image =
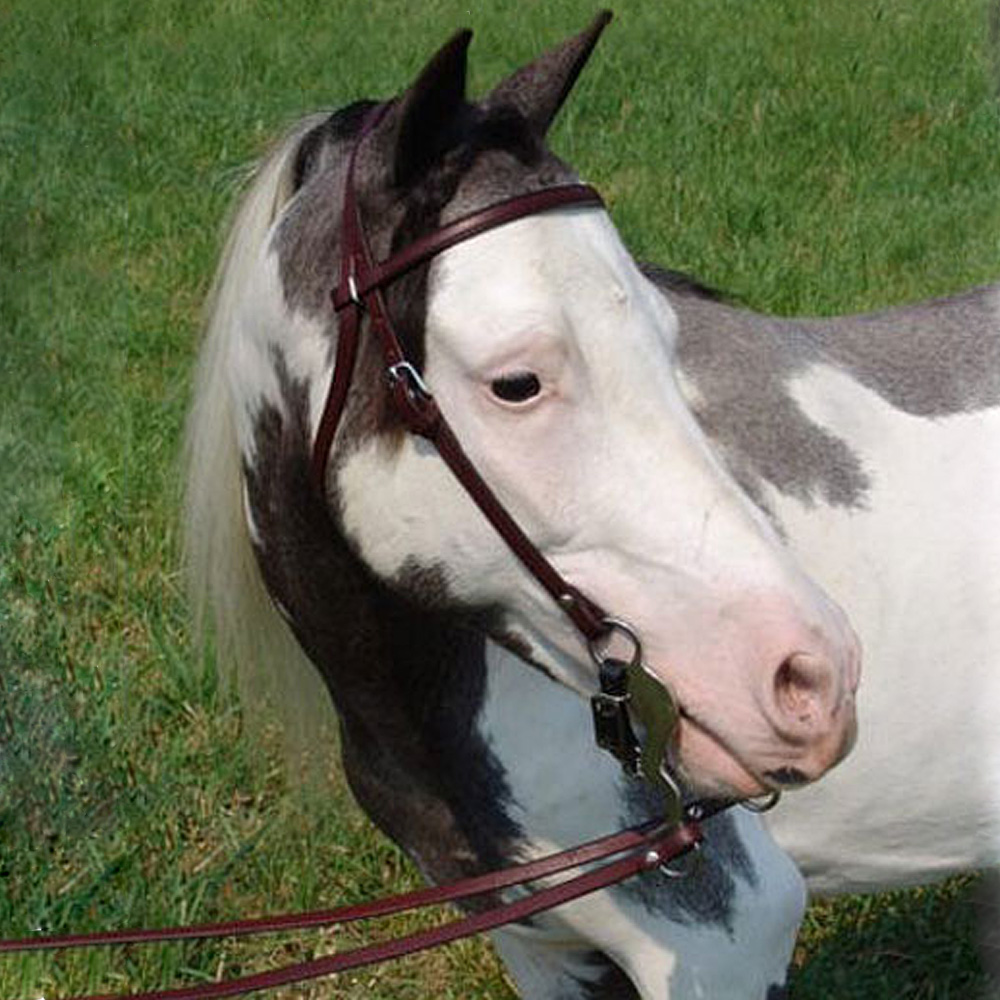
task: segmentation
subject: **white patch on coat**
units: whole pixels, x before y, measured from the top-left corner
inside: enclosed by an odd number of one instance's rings
[[[310,426],[315,431],[322,413],[333,369],[332,353],[335,341],[324,323],[288,308],[279,272],[279,259],[276,251],[264,249],[255,264],[253,279],[247,282],[239,307],[240,339],[233,342],[230,355],[229,375],[240,446],[245,457],[252,463],[255,452],[254,432],[258,415],[265,404],[284,411],[284,402],[276,371],[276,353],[287,367],[287,373],[293,382],[306,383],[309,392]]]
[[[838,370],[818,365],[796,379],[791,388],[800,407],[815,422],[840,437],[860,459],[871,482],[864,511],[806,505],[773,492],[767,499],[788,533],[789,545],[808,569],[843,604],[863,640],[866,667],[859,693],[860,738],[850,757],[819,784],[789,796],[768,821],[779,840],[805,869],[812,887],[821,891],[851,891],[914,882],[1000,861],[1000,409],[929,419],[907,415]]]

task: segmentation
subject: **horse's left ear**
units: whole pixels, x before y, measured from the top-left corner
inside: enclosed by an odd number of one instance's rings
[[[588,59],[604,29],[612,18],[611,11],[605,10],[599,13],[589,27],[515,72],[496,87],[486,99],[490,106],[511,105],[520,110],[537,136],[544,136]]]
[[[395,183],[404,186],[420,175],[445,152],[454,133],[456,120],[465,101],[467,51],[472,35],[472,31],[464,30],[455,34],[431,59],[401,99],[394,163]]]

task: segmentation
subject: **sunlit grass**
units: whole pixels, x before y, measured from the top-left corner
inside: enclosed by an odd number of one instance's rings
[[[247,740],[239,707],[192,650],[178,569],[178,447],[200,314],[222,222],[246,163],[303,111],[397,91],[452,29],[473,25],[472,84],[479,92],[518,62],[590,20],[594,8],[574,0],[520,4],[515,15],[499,3],[248,3],[13,0],[0,8],[0,742],[0,935],[205,920],[363,899],[416,884],[412,869],[358,814],[333,766],[323,790],[292,796],[277,743],[266,730]],[[623,5],[554,134],[555,147],[608,195],[616,221],[639,255],[692,272],[759,308],[785,312],[844,312],[943,293],[1000,273],[1000,138],[984,1],[871,2],[692,2]],[[971,997],[978,985],[966,879],[938,890],[821,904],[810,912],[796,960],[795,998],[833,1000]],[[329,949],[329,934],[290,944],[270,939],[0,960],[0,997],[23,997],[140,988],[243,972]],[[470,943],[293,995],[386,998],[513,996],[488,948]],[[358,932],[336,932],[338,947]]]

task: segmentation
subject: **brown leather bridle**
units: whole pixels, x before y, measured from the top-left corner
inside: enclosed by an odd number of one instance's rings
[[[397,335],[382,292],[388,285],[450,247],[515,220],[565,207],[605,207],[595,188],[578,182],[517,195],[470,213],[414,241],[381,262],[374,261],[366,236],[355,185],[356,164],[361,143],[380,123],[393,105],[385,102],[369,111],[349,154],[344,183],[339,281],[331,296],[339,329],[333,376],[312,447],[311,473],[315,488],[325,496],[328,461],[352,383],[365,313],[379,346],[391,406],[409,431],[431,442],[451,472],[516,557],[576,626],[599,669],[600,690],[592,699],[596,743],[616,756],[630,773],[641,774],[662,789],[668,800],[668,813],[679,815],[679,791],[664,767],[663,757],[676,720],[676,709],[669,691],[646,671],[641,662],[641,642],[635,631],[565,580],[519,526],[470,460]],[[644,746],[637,737],[628,711],[638,713],[648,735]],[[611,656],[611,637],[617,637],[619,652]],[[623,657],[620,649],[623,642],[629,652]]]
[[[338,340],[333,377],[314,441],[311,466],[314,485],[323,491],[331,446],[341,419],[353,377],[363,316],[366,312],[379,345],[391,403],[408,430],[432,442],[448,467],[516,556],[560,606],[589,643],[607,632],[607,613],[565,581],[513,520],[469,459],[401,343],[383,296],[383,290],[396,279],[456,244],[517,219],[570,205],[604,207],[598,192],[586,184],[570,184],[518,195],[467,215],[408,244],[405,248],[380,263],[373,262],[359,208],[355,184],[355,166],[361,142],[378,124],[392,104],[382,104],[371,111],[349,156],[343,196],[340,277],[331,299],[338,318]]]

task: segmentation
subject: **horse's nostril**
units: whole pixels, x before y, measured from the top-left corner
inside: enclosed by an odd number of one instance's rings
[[[815,720],[817,712],[828,699],[831,682],[830,673],[821,660],[805,654],[797,653],[785,659],[776,672],[774,680],[774,694],[776,703],[782,715],[803,724],[807,724]]]

